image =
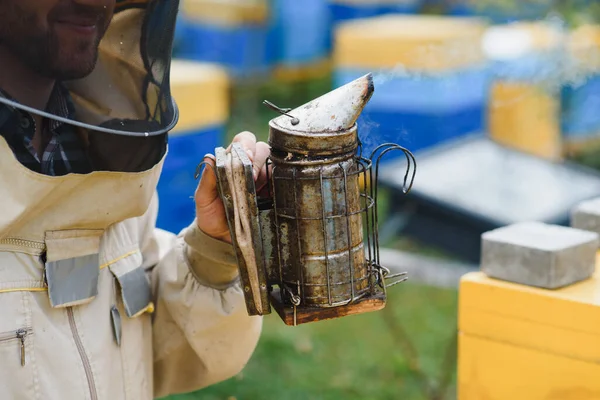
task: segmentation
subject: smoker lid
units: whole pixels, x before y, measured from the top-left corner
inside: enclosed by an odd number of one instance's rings
[[[353,127],[362,111],[374,92],[373,75],[369,73],[355,80],[301,106],[272,120],[271,126],[282,130],[301,133],[309,135],[314,134],[334,133],[346,131]]]
[[[525,221],[553,222],[567,219],[572,208],[581,201],[600,196],[600,174],[586,168],[567,163],[555,163],[504,147],[485,137],[477,136],[452,141],[431,150],[415,154],[419,167],[411,195],[422,198],[466,215],[473,215],[486,221],[492,221],[499,226]],[[403,160],[386,163],[380,173],[380,179],[383,184],[395,187],[402,186],[402,175],[396,172],[404,169]]]
[[[374,92],[373,75],[369,73],[316,99],[309,102],[270,121],[270,128],[269,143],[272,149],[287,152],[294,152],[311,156],[317,156],[328,154],[352,152],[356,150],[358,143],[357,129],[356,122],[362,111]]]

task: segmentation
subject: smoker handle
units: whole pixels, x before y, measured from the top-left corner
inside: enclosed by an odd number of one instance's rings
[[[392,287],[396,285],[404,282],[408,280],[407,272],[402,272],[390,275],[390,270],[386,267],[377,264],[376,268],[378,279],[379,286],[385,291],[388,288]],[[395,281],[388,283],[385,281],[397,278]]]
[[[247,309],[249,316],[271,314],[271,309],[268,293],[267,276],[265,268],[263,246],[260,229],[256,192],[253,174],[252,164],[242,147],[238,143],[234,143],[229,153],[222,147],[215,149],[216,161],[216,169],[219,193],[225,209],[228,224],[237,261]]]
[[[395,274],[387,276],[386,279],[389,280],[393,278],[400,278],[390,283],[385,283],[386,288],[389,288],[396,285],[404,282],[408,280],[406,271],[401,273]]]

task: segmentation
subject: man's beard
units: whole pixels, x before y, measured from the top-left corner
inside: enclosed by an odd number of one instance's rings
[[[44,77],[63,81],[83,78],[92,72],[98,59],[98,47],[105,30],[100,27],[106,26],[106,16],[98,22],[98,33],[92,44],[84,40],[68,52],[61,48],[61,43],[51,24],[47,29],[41,29],[35,13],[29,13],[14,3],[9,1],[8,7],[2,3],[4,9],[0,11],[0,43],[11,52],[26,66],[39,75]]]

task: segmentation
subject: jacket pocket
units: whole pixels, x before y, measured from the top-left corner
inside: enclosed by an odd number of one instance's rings
[[[5,332],[0,333],[0,348],[5,347],[14,346],[18,351],[18,358],[20,362],[21,367],[25,367],[27,360],[27,338],[33,333],[31,328],[20,328],[15,331]],[[5,362],[11,362],[8,360],[4,359]]]
[[[135,318],[152,309],[152,296],[150,282],[146,272],[142,266],[142,253],[138,250],[134,250],[126,257],[108,266],[111,272],[117,280],[119,284],[123,303],[128,318]]]
[[[90,303],[98,295],[99,261],[100,236],[104,234],[102,230],[65,230],[63,231],[50,231],[46,232],[45,242],[47,250],[46,255],[45,271],[48,288],[48,292],[51,305],[56,308],[62,308]]]
[[[0,384],[2,394],[0,398],[23,399],[27,399],[36,398],[37,393],[34,373],[35,363],[33,339],[33,331],[29,326],[12,330],[0,332]]]

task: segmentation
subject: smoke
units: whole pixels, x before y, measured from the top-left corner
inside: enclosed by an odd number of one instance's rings
[[[394,79],[403,78],[409,78],[416,81],[421,80],[427,77],[438,76],[444,75],[443,71],[439,73],[433,72],[428,72],[408,69],[403,64],[399,64],[391,69],[379,70],[373,73],[373,80],[376,87],[381,86],[386,84],[390,81]]]
[[[395,143],[410,149],[415,140],[415,136],[421,133],[415,132],[404,125],[402,119],[397,117],[391,117],[395,121],[394,125],[387,123],[382,127],[381,122],[373,118],[369,112],[371,108],[367,105],[365,111],[359,120],[359,137],[363,145],[364,150],[363,154],[368,157],[376,147],[384,143]],[[408,68],[401,64],[397,64],[394,68],[377,70],[373,72],[373,80],[375,87],[374,97],[383,90],[394,80],[400,79],[415,82],[437,78],[442,79],[448,76],[448,71],[421,71]],[[432,53],[432,47],[425,46],[420,52],[420,56],[431,57]],[[390,153],[389,157],[398,156],[394,153]],[[426,109],[422,111],[426,114]]]
[[[391,80],[395,78],[406,78],[419,79],[422,77],[422,73],[410,71],[402,65],[396,65],[393,69],[389,70],[381,70],[373,74],[373,81],[376,88],[380,86],[384,85]]]
[[[381,122],[373,118],[369,112],[368,107],[361,115],[357,121],[358,127],[358,134],[362,147],[362,155],[368,158],[376,147],[386,142],[391,142],[409,146],[411,142],[411,133],[401,125],[396,127],[385,126],[385,131],[381,129]]]
[[[358,134],[359,138],[362,148],[362,156],[368,158],[373,150],[380,142],[379,137],[380,136],[379,131],[380,123],[377,122],[371,119],[367,110],[361,114],[357,122],[358,126]]]
[[[368,157],[375,148],[385,142],[393,142],[410,148],[413,138],[414,132],[409,131],[401,122],[393,127],[386,123],[382,130],[381,122],[378,118],[374,118],[371,113],[373,109],[372,104],[368,103],[364,111],[357,122],[359,131],[358,133],[363,149],[363,156]],[[431,72],[411,70],[400,64],[391,69],[381,69],[372,72],[375,89],[374,97],[378,95],[382,90],[386,90],[386,86],[392,81],[396,79],[409,79],[412,81],[418,81],[433,77],[442,78],[449,73],[444,71],[440,72]]]

